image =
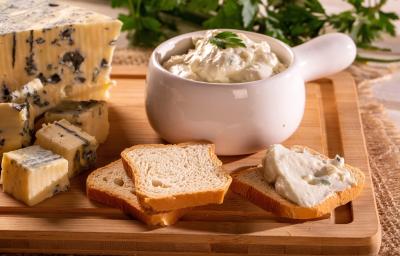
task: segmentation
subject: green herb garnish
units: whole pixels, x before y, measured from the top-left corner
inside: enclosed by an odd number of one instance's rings
[[[246,47],[246,46],[242,40],[236,33],[228,31],[223,31],[214,36],[215,37],[210,38],[209,43],[213,44],[222,49],[231,48],[242,47]]]
[[[328,185],[328,186],[332,184],[327,180],[325,179],[315,178],[307,182],[311,185]],[[304,177],[303,178],[304,180]]]
[[[319,180],[320,184],[325,185],[331,185],[331,184],[328,180],[324,179],[321,179]]]
[[[110,0],[113,7],[122,7],[127,10],[118,17],[123,23],[122,31],[127,31],[129,41],[134,45],[153,47],[170,37],[192,30],[226,28],[246,30],[253,31],[271,36],[281,40],[292,46],[297,45],[322,34],[331,28],[337,31],[349,34],[359,48],[374,49],[373,43],[384,34],[395,36],[394,21],[399,19],[396,13],[383,11],[382,8],[388,0],[367,1],[359,0],[342,0],[352,7],[348,10],[332,14],[328,14],[318,0],[290,0],[286,1],[280,0],[271,0],[267,1],[259,0],[159,0]],[[217,38],[213,40],[218,47],[243,47],[235,37],[228,36],[229,39],[223,38]]]

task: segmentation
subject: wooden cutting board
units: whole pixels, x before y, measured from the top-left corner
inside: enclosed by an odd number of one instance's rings
[[[73,179],[71,190],[56,196],[34,207],[28,207],[16,201],[4,193],[0,193],[0,251],[5,252],[79,253],[84,254],[185,255],[264,255],[303,254],[342,255],[346,254],[371,255],[378,253],[381,240],[381,235],[358,106],[354,81],[349,73],[342,73],[307,84],[307,101],[305,114],[301,126],[293,136],[283,144],[288,145],[305,145],[333,157],[337,153],[344,156],[347,162],[360,168],[366,175],[366,184],[361,196],[354,201],[336,209],[328,216],[317,220],[305,221],[295,221],[278,218],[229,192],[223,205],[212,205],[198,208],[193,210],[174,226],[162,228],[149,227],[117,210],[89,201],[85,195],[85,174]],[[109,107],[111,130],[107,142],[100,146],[98,166],[102,166],[119,158],[120,151],[132,145],[142,143],[158,143],[163,142],[152,129],[147,121],[144,108],[145,70],[116,66],[112,74],[119,84],[112,89]],[[259,164],[263,151],[253,155],[222,158],[228,170]]]

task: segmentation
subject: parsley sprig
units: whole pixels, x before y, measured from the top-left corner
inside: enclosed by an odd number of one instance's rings
[[[219,48],[223,49],[230,48],[242,47],[246,47],[246,46],[243,41],[236,33],[229,31],[223,31],[210,38],[209,41],[210,43],[215,45]]]
[[[400,18],[393,12],[386,12],[381,9],[388,0],[377,0],[372,6],[366,4],[372,1],[356,0],[343,0],[351,5],[351,9],[336,14],[327,14],[319,0],[224,0],[222,5],[219,0],[110,0],[113,7],[121,7],[127,9],[125,13],[119,15],[119,19],[123,22],[123,30],[128,32],[128,38],[133,45],[153,47],[168,38],[181,33],[202,29],[225,28],[248,30],[272,36],[281,40],[292,46],[300,44],[325,32],[330,29],[349,34],[356,43],[358,47],[370,49],[374,48],[373,43],[384,34],[395,36],[395,29],[394,22]],[[228,47],[229,43],[217,43],[222,46]]]

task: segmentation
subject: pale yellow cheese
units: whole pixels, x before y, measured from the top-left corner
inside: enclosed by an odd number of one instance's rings
[[[34,78],[39,78],[42,83],[61,88],[65,86],[65,91],[68,97],[84,99],[90,99],[87,94],[94,90],[100,92],[103,86],[110,83],[110,76],[112,57],[116,41],[120,33],[122,22],[104,15],[80,8],[47,0],[5,0],[0,2],[0,87],[0,101],[6,101],[7,95],[11,92],[19,89]]]
[[[18,90],[14,91],[10,94],[10,101],[17,103],[29,103],[33,114],[35,117],[39,116],[48,110],[58,105],[66,96],[63,86],[54,86],[49,84],[43,85],[40,79],[34,79],[28,83]]]
[[[75,126],[64,119],[47,125],[45,124],[36,134],[36,141],[35,143],[46,149],[50,150],[64,157],[68,162],[68,176],[72,177],[78,174],[82,171],[89,169],[95,165],[96,159],[96,152],[98,144],[95,138],[76,126]]]
[[[27,146],[31,145],[33,131],[34,125],[34,117],[31,112],[29,104],[5,103],[0,103],[0,158],[3,153],[21,148]]]
[[[3,157],[1,177],[3,184],[3,191],[9,194],[30,206],[34,205],[60,192],[68,190],[69,185],[68,172],[68,162],[59,155],[44,149],[39,146],[31,146],[25,148],[5,153]]]
[[[68,121],[72,124],[79,127],[91,135],[94,136],[99,143],[103,143],[107,138],[109,131],[108,113],[107,104],[105,101],[98,101],[92,100],[90,101],[65,101],[56,107],[45,113],[45,123],[49,123],[60,120],[64,119]]]
[[[79,101],[92,100],[105,100],[109,98],[110,96],[110,88],[111,88],[116,85],[116,81],[110,81],[110,83],[105,84],[101,86],[94,88],[87,88],[82,94],[73,96],[74,97],[68,97],[69,100]]]

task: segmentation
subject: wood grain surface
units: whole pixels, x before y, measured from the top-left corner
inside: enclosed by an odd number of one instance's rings
[[[328,78],[307,84],[307,99],[305,115],[300,127],[294,135],[283,144],[288,145],[301,144],[332,156],[338,153],[343,155],[348,163],[357,166],[365,172],[367,178],[365,188],[361,196],[354,201],[333,211],[330,215],[317,220],[305,221],[296,221],[278,218],[229,192],[223,205],[213,205],[197,208],[191,211],[176,225],[164,228],[149,227],[117,210],[89,201],[85,195],[85,181],[87,173],[73,179],[71,190],[56,196],[34,207],[28,207],[16,201],[4,193],[0,193],[0,252],[25,252],[148,255],[262,255],[303,254],[343,255],[347,254],[370,255],[376,254],[380,245],[380,228],[370,178],[368,162],[358,109],[354,82],[348,73],[341,73]],[[159,143],[163,142],[151,128],[147,120],[144,109],[145,69],[133,71],[126,67],[116,67],[113,73],[118,85],[112,89],[109,101],[109,109],[111,128],[109,139],[99,147],[98,166],[102,166],[119,158],[119,154],[124,148],[141,143]],[[225,167],[232,171],[236,169],[259,164],[263,151],[256,154],[238,157],[222,157]]]

